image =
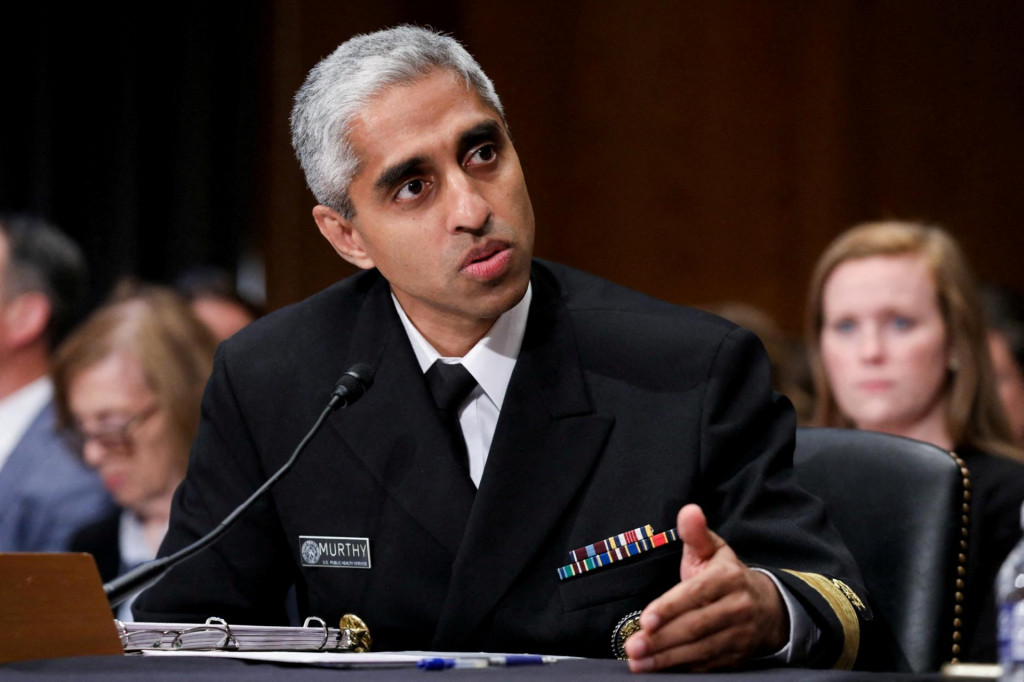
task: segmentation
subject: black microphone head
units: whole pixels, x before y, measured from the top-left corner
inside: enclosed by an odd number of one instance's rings
[[[332,395],[332,405],[339,406],[349,406],[364,395],[373,384],[373,370],[367,363],[357,363],[346,372],[337,383]]]

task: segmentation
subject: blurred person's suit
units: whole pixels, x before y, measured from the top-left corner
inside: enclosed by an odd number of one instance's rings
[[[67,447],[55,431],[55,416],[52,402],[47,402],[14,448],[0,471],[0,551],[67,551],[71,535],[85,523],[100,516],[112,509],[112,505],[96,474],[87,468]]]

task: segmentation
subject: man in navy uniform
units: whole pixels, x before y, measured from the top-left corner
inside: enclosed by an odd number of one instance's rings
[[[177,569],[136,602],[136,617],[148,620],[192,619],[214,615],[241,622],[281,622],[285,593],[294,583],[300,613],[335,619],[348,610],[365,618],[380,648],[546,652],[590,656],[626,654],[637,672],[675,666],[710,669],[752,661],[850,667],[857,661],[861,622],[871,615],[858,593],[856,568],[817,503],[794,484],[791,466],[795,422],[787,400],[771,393],[767,359],[753,335],[713,316],[665,304],[572,269],[532,259],[535,215],[494,85],[457,41],[421,28],[403,27],[353,38],[315,67],[297,95],[292,117],[293,143],[318,203],[312,216],[338,254],[366,271],[254,324],[220,347],[187,477],[176,495],[165,555],[211,528],[283,462],[325,403],[337,376],[357,361],[374,367],[375,385],[356,405],[335,414],[265,504],[250,511],[218,545]],[[606,539],[646,528],[657,538],[633,543],[640,553],[600,566],[570,561],[571,550],[608,550]]]

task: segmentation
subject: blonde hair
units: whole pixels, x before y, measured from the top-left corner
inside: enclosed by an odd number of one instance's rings
[[[946,425],[955,446],[967,446],[1024,461],[1024,453],[1013,445],[1012,435],[995,390],[995,377],[987,346],[986,325],[974,277],[962,251],[953,238],[941,228],[910,222],[888,221],[861,224],[850,229],[833,241],[818,260],[811,279],[807,312],[806,330],[816,395],[814,422],[817,426],[854,426],[841,412],[834,398],[822,359],[820,346],[823,323],[823,289],[832,272],[843,262],[877,256],[920,255],[927,262],[933,276],[940,310],[945,327],[953,369],[946,386],[947,402]]]
[[[202,390],[211,371],[216,342],[211,333],[195,316],[185,302],[173,291],[159,287],[140,287],[129,293],[120,291],[113,300],[96,311],[60,346],[55,355],[52,369],[58,418],[61,427],[70,427],[73,423],[68,392],[70,384],[85,370],[115,354],[126,353],[138,359],[147,386],[153,393],[157,403],[167,416],[174,452],[180,453],[182,469],[187,461],[189,448],[198,428]]]

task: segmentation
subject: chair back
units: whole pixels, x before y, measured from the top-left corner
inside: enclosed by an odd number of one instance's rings
[[[794,466],[797,478],[806,490],[823,500],[830,517],[856,561],[873,603],[874,618],[883,620],[896,650],[897,667],[916,673],[938,671],[943,662],[958,658],[960,634],[955,612],[962,610],[966,533],[969,510],[969,475],[956,456],[931,444],[876,432],[828,428],[801,428],[797,432]]]

